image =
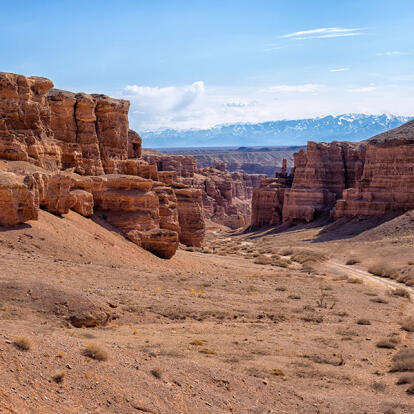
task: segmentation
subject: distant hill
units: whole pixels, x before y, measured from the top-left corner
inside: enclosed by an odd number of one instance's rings
[[[223,125],[203,130],[174,130],[170,129],[159,131],[145,132],[141,134],[143,138],[143,145],[150,148],[228,146],[256,146],[267,145],[271,146],[304,145],[308,140],[319,141],[331,141],[335,140],[348,141],[360,141],[397,127],[413,118],[386,114],[378,115],[352,114],[345,114],[336,116],[328,116],[321,118],[315,118],[296,120],[273,121],[254,124],[241,124]]]

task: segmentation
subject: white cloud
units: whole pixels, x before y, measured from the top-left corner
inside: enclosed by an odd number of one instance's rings
[[[362,34],[361,29],[359,28],[349,28],[332,27],[328,28],[321,28],[309,30],[295,32],[283,35],[282,38],[293,40],[321,39],[328,38],[346,37],[353,36],[358,36]]]
[[[279,85],[271,86],[269,89],[270,91],[275,92],[315,92],[325,87],[325,85],[315,84],[303,84],[299,85]]]
[[[368,93],[373,91],[377,89],[375,86],[369,85],[371,86],[362,87],[358,88],[353,88],[347,89],[344,91],[351,93]]]
[[[389,57],[393,56],[410,55],[414,52],[393,51],[387,51],[389,52],[385,52],[377,53],[377,56],[385,56]]]
[[[349,68],[348,67],[344,67],[342,68],[336,68],[328,70],[331,72],[340,72],[349,71]]]
[[[180,111],[193,103],[203,94],[205,89],[203,81],[199,81],[187,86],[153,87],[134,85],[127,85],[124,89],[125,97],[126,97],[133,101],[138,111],[141,106],[144,109],[153,107],[158,109],[158,111]]]
[[[351,87],[347,89],[313,83],[268,86],[259,88],[242,86],[234,87],[205,85],[202,81],[187,85],[163,87],[128,86],[118,93],[118,97],[130,99],[131,103],[130,118],[131,127],[139,132],[168,128],[179,129],[202,129],[221,124],[242,123],[254,123],[282,119],[295,119],[347,113],[351,112],[372,114],[387,113],[410,115],[414,106],[414,87],[409,87],[405,84],[391,86],[388,79],[386,83],[370,84]]]

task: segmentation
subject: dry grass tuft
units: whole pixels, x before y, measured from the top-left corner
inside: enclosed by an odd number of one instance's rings
[[[52,379],[57,383],[62,383],[66,374],[65,371],[60,371],[56,373],[52,376]]]
[[[376,345],[377,348],[394,349],[395,347],[395,343],[387,339],[379,341]]]
[[[390,295],[401,297],[408,298],[408,299],[410,298],[410,294],[407,289],[401,288],[397,288],[389,292],[392,294]]]
[[[363,280],[357,277],[348,277],[347,282],[347,283],[354,284],[363,284]]]
[[[371,322],[367,319],[362,318],[358,320],[357,323],[359,325],[371,325]]]
[[[88,343],[85,348],[83,352],[84,355],[90,358],[100,361],[106,361],[108,358],[108,352],[103,348],[97,344],[95,343]]]
[[[160,379],[162,378],[162,372],[158,369],[152,369],[150,372],[155,378]]]
[[[351,258],[347,260],[345,264],[348,265],[353,265],[361,263],[361,260],[357,258]]]
[[[388,304],[388,301],[385,299],[381,297],[375,297],[369,300],[371,301],[371,302],[383,304]]]
[[[405,374],[398,378],[396,385],[399,385],[410,384],[414,382],[414,374]]]
[[[25,351],[27,351],[31,349],[31,340],[27,337],[23,336],[19,336],[14,339],[13,344],[19,349]]]
[[[402,329],[408,332],[414,332],[414,318],[412,317],[408,317],[402,324]]]
[[[296,252],[291,256],[292,260],[299,263],[303,265],[305,264],[308,265],[319,263],[321,263],[327,260],[328,258],[327,256],[319,252],[314,251],[310,250],[304,250]]]
[[[382,262],[370,266],[368,269],[368,272],[374,275],[387,278],[395,278],[398,273],[399,272],[395,269],[391,267],[386,263]]]
[[[212,350],[205,348],[201,349],[197,352],[204,354],[209,355],[216,355],[216,352]]]
[[[407,348],[409,349],[404,349],[398,352],[393,358],[393,364],[389,372],[410,372],[414,371],[414,348]]]

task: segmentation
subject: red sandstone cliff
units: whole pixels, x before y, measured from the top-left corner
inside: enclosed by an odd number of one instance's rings
[[[292,174],[292,183],[287,183],[280,176],[272,180],[264,180],[253,196],[252,210],[252,226],[273,225],[288,221],[303,221],[308,222],[323,214],[330,214],[336,219],[342,217],[361,217],[378,216],[390,211],[405,211],[414,208],[414,120],[404,125],[360,143],[334,142],[329,144],[309,142],[306,151],[302,150],[294,156],[294,168]]]
[[[157,165],[148,162],[141,158],[141,139],[137,133],[129,129],[128,120],[129,102],[102,95],[75,93],[53,89],[53,83],[49,79],[4,73],[0,73],[0,159],[4,160],[0,169],[0,225],[9,226],[36,219],[39,207],[56,214],[66,214],[70,208],[85,216],[97,214],[124,233],[130,240],[161,257],[169,258],[176,252],[179,240],[186,244],[200,246],[204,237],[204,219],[201,207],[202,200],[200,190],[181,184],[179,188],[173,185],[173,175],[166,173],[158,173]],[[189,163],[179,174],[184,175]],[[174,168],[174,160],[167,161]]]

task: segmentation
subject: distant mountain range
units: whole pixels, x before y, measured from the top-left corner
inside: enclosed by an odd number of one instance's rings
[[[336,116],[295,120],[272,121],[254,124],[244,123],[217,126],[210,129],[200,130],[178,130],[168,129],[160,131],[145,132],[141,134],[143,138],[143,145],[148,148],[189,147],[230,146],[259,146],[263,145],[280,146],[304,145],[308,140],[319,141],[332,141],[336,140],[347,141],[358,141],[366,139],[393,128],[397,127],[413,118],[386,114],[378,115],[354,114],[345,114]]]

